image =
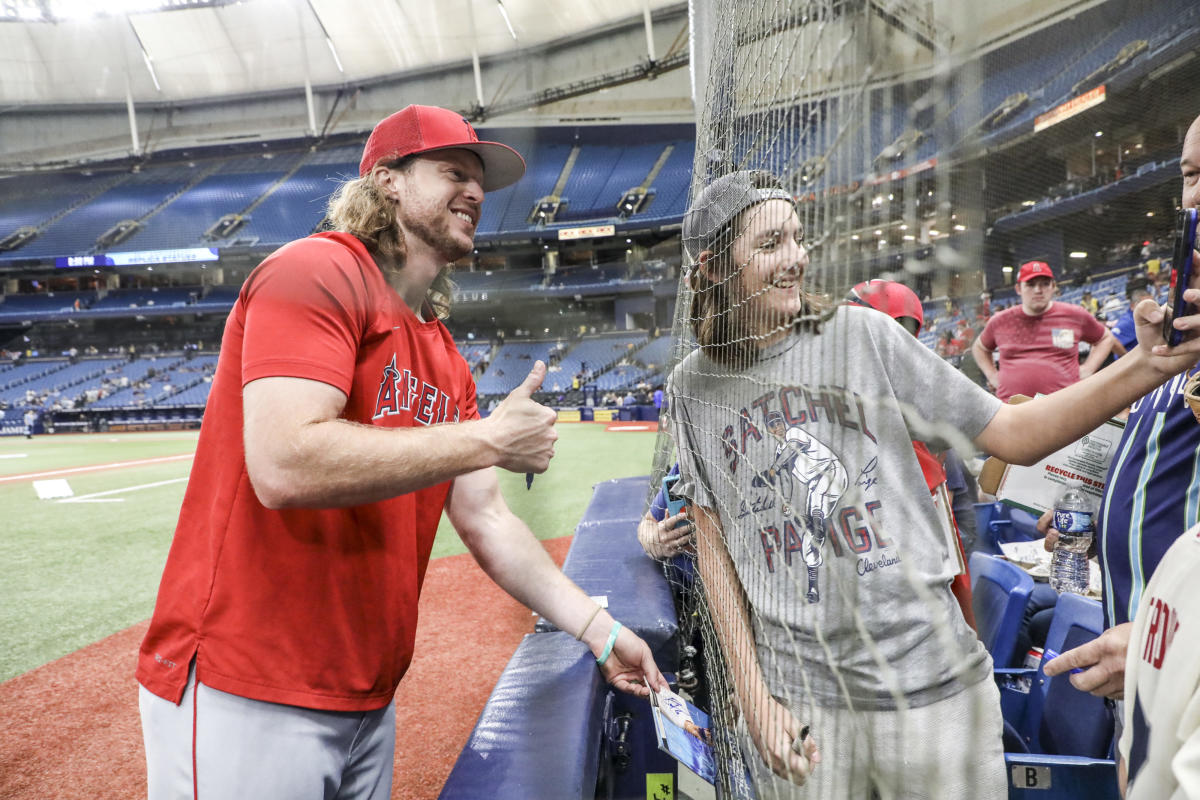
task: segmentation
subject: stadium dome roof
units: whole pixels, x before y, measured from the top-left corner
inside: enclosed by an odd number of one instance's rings
[[[13,0],[0,5],[0,102],[10,107],[44,107],[134,102],[140,104],[244,96],[294,89],[310,83],[315,87],[354,84],[470,60],[475,52],[483,59],[593,31],[663,8],[681,5],[677,0],[572,0],[565,2],[526,0]]]

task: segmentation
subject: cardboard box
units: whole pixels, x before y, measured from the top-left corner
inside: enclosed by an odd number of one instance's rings
[[[1097,509],[1103,495],[1109,466],[1116,451],[1125,425],[1124,421],[1112,419],[1087,435],[1029,467],[1009,464],[993,457],[988,459],[980,473],[978,481],[980,489],[994,495],[1002,502],[1039,515],[1049,509],[1066,484],[1073,481],[1080,483],[1082,490],[1094,499]],[[1021,402],[1029,398],[1014,398],[1009,402]]]

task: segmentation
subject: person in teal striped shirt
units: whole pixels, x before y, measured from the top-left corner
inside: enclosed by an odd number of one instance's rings
[[[1134,403],[1121,441],[1108,472],[1105,495],[1098,518],[1099,556],[1104,578],[1103,597],[1107,630],[1099,638],[1061,655],[1046,665],[1046,675],[1056,675],[1078,667],[1084,670],[1070,677],[1077,689],[1114,699],[1123,697],[1126,653],[1131,625],[1144,589],[1164,553],[1182,533],[1200,521],[1200,426],[1183,398],[1184,387],[1189,375],[1178,375]],[[1183,179],[1182,207],[1200,208],[1200,117],[1196,117],[1185,135],[1180,165]]]

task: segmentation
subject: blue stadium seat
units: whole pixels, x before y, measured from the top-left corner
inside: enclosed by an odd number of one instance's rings
[[[1048,679],[1044,672],[1045,659],[1036,669],[996,670],[1005,716],[1006,763],[1010,778],[1010,798],[1080,798],[1117,800],[1116,763],[1110,758],[1113,744],[1113,717],[1104,700],[1073,688],[1067,674]],[[1047,652],[1062,653],[1096,638],[1103,630],[1103,614],[1100,602],[1065,592],[1059,599],[1046,643]]]
[[[972,602],[979,637],[992,657],[995,667],[1000,668],[1013,666],[1017,660],[1016,644],[1025,609],[1034,584],[1032,577],[1017,565],[996,556],[975,552],[970,555],[969,567],[971,576]]]
[[[995,555],[1002,555],[1000,544],[1006,542],[1029,541],[1042,538],[1036,527],[1038,517],[1024,510],[1012,507],[1000,502],[975,504],[976,526],[978,533],[977,547],[981,550]]]

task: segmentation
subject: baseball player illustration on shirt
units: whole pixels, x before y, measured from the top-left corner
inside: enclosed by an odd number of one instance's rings
[[[756,476],[752,485],[759,488],[774,487],[781,499],[783,513],[797,520],[802,534],[802,555],[806,565],[808,578],[807,600],[810,604],[819,602],[818,570],[823,562],[822,549],[826,535],[826,521],[849,486],[848,473],[838,456],[825,444],[801,428],[787,426],[784,416],[778,412],[771,412],[768,418],[768,430],[779,440],[772,465]],[[794,500],[794,491],[797,483],[805,490],[798,506]]]

